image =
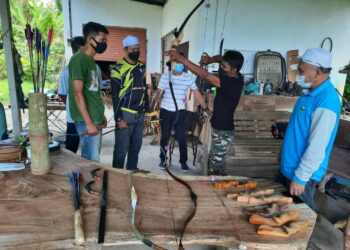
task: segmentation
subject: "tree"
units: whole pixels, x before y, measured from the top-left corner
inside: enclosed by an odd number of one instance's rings
[[[36,0],[10,0],[13,32],[15,45],[22,57],[21,59],[25,74],[25,80],[31,81],[31,75],[27,41],[26,42],[24,30],[26,23],[29,22],[32,27],[37,27],[46,40],[48,30],[53,27],[54,33],[47,70],[47,85],[50,83],[56,83],[61,68],[64,62],[64,51],[63,26],[62,5],[61,0],[50,1],[44,2]],[[0,79],[6,78],[6,70],[5,66],[0,66]],[[5,54],[2,49],[0,52],[0,65],[5,65]]]

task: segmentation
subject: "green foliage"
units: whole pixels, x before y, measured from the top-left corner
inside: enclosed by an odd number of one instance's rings
[[[17,49],[22,56],[21,60],[25,74],[25,80],[31,81],[30,61],[29,58],[28,46],[24,31],[27,20],[30,23],[32,28],[37,26],[46,42],[47,40],[48,29],[53,28],[54,32],[47,69],[47,85],[50,83],[57,83],[59,72],[64,63],[64,47],[62,5],[61,0],[47,1],[46,2],[35,0],[10,0],[11,8],[12,25],[15,44]],[[5,54],[2,49],[0,52],[0,79],[6,78],[6,68],[2,65],[6,65],[5,60]]]
[[[9,87],[7,79],[3,79],[5,80],[0,80],[0,102],[1,102],[6,105],[9,104],[10,104],[10,100]],[[33,85],[31,81],[26,81],[22,83],[22,89],[24,93],[28,93],[33,90]]]
[[[350,104],[350,74],[348,74],[346,80],[344,91],[344,97]]]

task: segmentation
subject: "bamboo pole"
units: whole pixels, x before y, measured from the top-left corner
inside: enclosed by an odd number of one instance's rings
[[[33,175],[42,175],[48,173],[50,169],[49,153],[48,144],[48,134],[47,111],[47,107],[46,96],[41,93],[29,93],[29,127],[31,151],[31,171]]]

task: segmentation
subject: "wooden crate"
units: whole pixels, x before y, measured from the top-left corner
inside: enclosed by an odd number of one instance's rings
[[[258,111],[237,111],[235,115],[235,136],[231,153],[228,158],[227,163],[227,168],[228,174],[252,177],[256,177],[273,178],[278,172],[279,166],[278,159],[278,155],[282,147],[283,140],[279,139],[274,139],[271,132],[271,126],[279,122],[288,122],[291,113],[284,111],[266,111],[260,110]]]

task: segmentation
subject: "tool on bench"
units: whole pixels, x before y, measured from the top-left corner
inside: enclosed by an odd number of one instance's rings
[[[103,173],[103,177],[100,176],[96,173],[101,170],[101,168],[97,168],[97,169],[91,171],[90,173],[92,177],[94,180],[87,183],[85,187],[89,194],[95,195],[97,196],[101,196],[101,204],[100,211],[99,228],[98,239],[98,243],[104,243],[105,234],[105,230],[107,206],[107,199],[108,179],[108,170],[104,170]],[[101,180],[102,178],[102,189],[101,193],[97,192],[90,187],[97,181]]]
[[[145,174],[152,173],[149,171],[144,169],[140,169],[138,168],[134,170],[133,169],[133,173],[138,173]]]
[[[79,246],[83,245],[84,243],[84,238],[83,225],[80,202],[80,180],[81,174],[79,171],[75,173],[73,171],[69,173],[69,180],[71,185],[72,191],[73,201],[75,210],[74,215],[74,222],[75,240],[75,244]]]
[[[98,243],[104,243],[105,231],[106,212],[107,205],[106,201],[107,202],[106,198],[107,196],[108,178],[108,171],[106,170],[104,170],[103,175],[103,180],[101,198],[100,219],[99,226]]]
[[[85,189],[89,192],[88,193],[93,195],[100,196],[100,192],[94,190],[90,187],[96,182],[94,181],[98,181],[102,179],[102,177],[96,173],[102,169],[100,168],[96,168],[98,169],[95,169],[91,171],[90,172],[91,176],[93,179],[93,180],[89,182],[85,185]]]
[[[257,182],[255,181],[242,181],[234,180],[231,180],[227,181],[218,181],[214,182],[214,188],[218,190],[224,190],[232,188],[236,188],[242,190],[246,190],[255,189],[257,186]]]
[[[339,183],[338,184],[337,178],[333,177],[329,179],[329,180],[325,185],[325,193],[333,198],[337,200],[337,197],[340,197],[348,200],[349,202],[350,200],[350,193],[346,191],[345,190],[345,186]]]
[[[249,221],[250,224],[259,225],[266,225],[278,227],[283,225],[289,222],[297,220],[299,218],[300,212],[296,210],[292,210],[294,211],[288,211],[283,213],[278,216],[265,217],[257,214],[254,214],[250,216]]]
[[[286,203],[273,203],[271,204],[270,204],[254,206],[245,207],[243,210],[244,210],[244,214],[249,215],[256,214],[268,217],[268,216],[272,216],[277,214],[282,211],[288,208],[288,204]]]

